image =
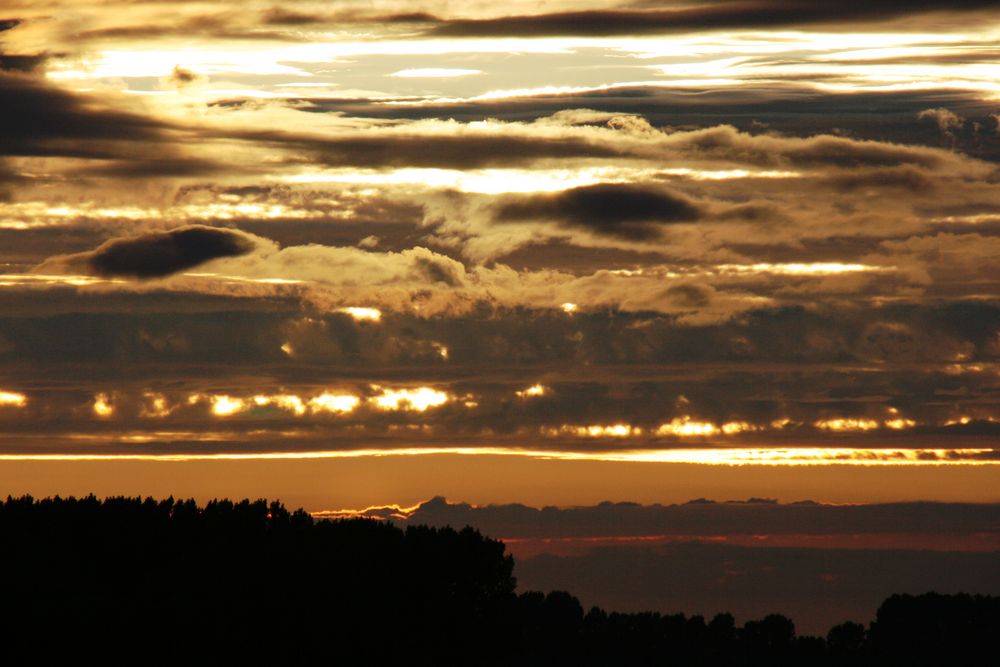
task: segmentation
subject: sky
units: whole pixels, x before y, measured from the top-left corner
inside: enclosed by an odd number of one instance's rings
[[[337,1],[3,0],[0,17],[0,492],[275,497],[316,512],[416,506],[436,496],[471,505],[595,506],[603,501],[666,504],[758,498],[837,504],[901,503],[898,513],[921,517],[921,500],[949,504],[1000,503],[1000,295],[1000,12],[991,1],[877,0],[811,3],[782,0],[421,2],[414,0]],[[863,542],[865,548],[926,548],[948,520]],[[954,543],[1000,549],[996,520]],[[827,534],[801,518],[793,533]],[[678,537],[667,518],[652,533]]]

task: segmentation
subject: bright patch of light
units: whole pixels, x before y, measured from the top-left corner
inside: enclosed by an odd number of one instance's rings
[[[187,48],[163,50],[106,50],[84,63],[55,63],[47,75],[50,79],[59,80],[123,77],[168,77],[177,66],[206,75],[230,74],[265,75],[288,75],[308,77],[312,74],[299,68],[280,64],[273,49],[235,49],[227,50]]]
[[[211,407],[211,412],[217,416],[230,416],[247,408],[246,402],[242,399],[226,395],[215,395],[210,397]]]
[[[27,403],[27,397],[23,393],[8,391],[0,391],[0,407],[12,407],[23,408]]]
[[[542,427],[541,432],[547,436],[554,437],[569,435],[584,438],[624,438],[641,435],[643,431],[642,427],[637,427],[622,423],[606,425],[597,424],[587,425],[562,425],[558,427]]]
[[[365,307],[345,307],[337,309],[337,312],[344,313],[350,316],[356,321],[371,321],[376,322],[380,321],[382,315],[381,311],[375,308]]]
[[[738,422],[728,422],[721,425],[720,429],[724,435],[733,435],[741,433],[760,430],[759,427],[744,421]]]
[[[421,387],[414,389],[382,389],[380,394],[372,397],[372,401],[379,410],[404,410],[425,411],[433,407],[441,406],[450,400],[449,396],[444,392],[427,387]],[[372,387],[379,390],[379,387]]]
[[[481,74],[482,70],[470,69],[427,68],[404,69],[393,73],[389,76],[401,78],[436,78],[459,77]]]
[[[543,396],[548,392],[548,388],[540,384],[536,384],[514,393],[519,397],[524,398]]]
[[[169,415],[171,410],[166,397],[163,394],[155,392],[143,392],[143,398],[145,402],[139,414],[144,417],[161,418]]]
[[[878,272],[895,271],[896,267],[877,266],[853,263],[825,262],[816,262],[814,263],[760,263],[743,265],[737,264],[722,264],[715,267],[716,271],[723,274],[755,274],[760,273],[786,275],[830,275],[863,272]]]
[[[275,395],[258,395],[253,397],[253,402],[258,406],[263,407],[273,405],[284,410],[292,412],[298,416],[305,414],[307,408],[301,398],[293,394],[279,394]]]
[[[802,176],[801,172],[781,170],[759,170],[737,169],[718,170],[696,169],[679,167],[660,170],[660,174],[685,177],[694,180],[729,180],[755,178],[778,179],[798,178]]]
[[[815,427],[825,430],[838,431],[863,431],[877,429],[880,425],[878,421],[871,419],[865,419],[840,418],[836,419],[819,420],[814,423]]]
[[[385,185],[409,185],[437,189],[446,189],[469,193],[484,194],[551,192],[606,182],[624,182],[641,173],[654,173],[650,170],[625,169],[617,167],[588,167],[575,169],[488,169],[466,170],[427,168],[404,168],[392,170],[342,169],[314,171],[283,177],[281,181],[292,183],[332,183],[380,186]]]
[[[290,285],[301,284],[305,281],[295,279],[275,278],[253,278],[212,273],[210,272],[189,272],[181,274],[185,277],[192,278],[203,278],[232,283],[246,283],[272,285]]]
[[[656,435],[665,436],[669,435],[683,437],[711,436],[720,433],[720,428],[711,422],[694,421],[690,416],[683,416],[672,419],[671,422],[660,425],[656,431]]]
[[[578,308],[577,304],[569,302],[567,302],[560,305],[561,310],[568,314],[572,314],[576,312]]]
[[[0,274],[0,286],[28,286],[39,285],[52,286],[56,285],[85,286],[105,284],[120,284],[126,281],[108,279],[82,275],[58,275],[36,274]]]
[[[95,415],[102,418],[110,417],[114,411],[114,407],[112,403],[111,398],[107,393],[99,393],[94,396],[94,399],[92,409]]]
[[[309,407],[312,412],[325,412],[345,414],[354,411],[360,403],[360,399],[356,396],[349,394],[336,394],[325,392],[310,399],[308,403]]]
[[[1000,458],[995,458],[998,450],[986,448],[946,449],[784,448],[724,448],[702,449],[636,450],[601,452],[576,452],[553,450],[516,449],[504,447],[432,447],[422,448],[410,447],[394,449],[368,449],[280,452],[179,454],[0,454],[0,461],[78,461],[101,460],[172,461],[178,462],[204,460],[297,460],[375,458],[395,456],[438,456],[443,455],[524,457],[541,460],[673,463],[724,466],[826,466],[832,465],[889,466],[1000,466]]]
[[[570,53],[569,49],[579,44],[579,39],[550,38],[546,39],[505,38],[497,39],[368,40],[352,41],[336,39],[310,43],[271,45],[257,44],[252,47],[236,46],[226,49],[188,47],[168,49],[107,49],[82,62],[54,62],[47,75],[53,79],[70,79],[133,77],[160,77],[169,75],[176,65],[206,75],[231,73],[266,75],[285,74],[304,79],[312,77],[310,72],[284,63],[314,63],[328,65],[338,59],[369,55],[440,55],[456,53]]]
[[[268,219],[313,219],[346,216],[351,209],[336,210],[313,208],[302,208],[279,203],[249,202],[231,194],[219,194],[219,200],[207,203],[172,205],[155,208],[144,208],[133,206],[111,207],[88,201],[76,202],[71,206],[51,206],[38,201],[0,203],[0,229],[28,229],[40,227],[72,224],[82,219],[143,221],[158,220],[203,222],[207,220],[231,220],[249,217]]]

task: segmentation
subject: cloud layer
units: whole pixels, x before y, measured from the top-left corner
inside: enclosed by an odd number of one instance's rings
[[[713,447],[784,462],[993,463],[998,425],[1000,182],[995,75],[997,16],[990,3],[873,2],[811,7],[789,2],[619,3],[579,0],[536,6],[526,2],[439,7],[410,2],[273,5],[266,3],[82,3],[73,22],[47,3],[15,3],[0,33],[0,110],[9,138],[0,149],[0,393],[21,398],[0,404],[7,451],[254,452],[460,447],[579,456],[710,456]]]

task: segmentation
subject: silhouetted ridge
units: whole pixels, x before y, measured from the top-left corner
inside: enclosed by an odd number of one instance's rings
[[[403,530],[383,522],[361,519],[317,521],[301,510],[289,512],[280,503],[213,501],[200,508],[194,501],[112,498],[102,501],[92,496],[80,499],[8,499],[0,508],[0,596],[0,661],[4,664],[199,664],[654,665],[848,665],[992,664],[992,648],[1000,632],[1000,598],[963,595],[894,596],[884,602],[871,628],[848,622],[832,628],[826,639],[797,636],[792,620],[776,614],[737,627],[731,614],[720,614],[708,621],[700,616],[608,613],[596,607],[586,612],[575,597],[562,591],[514,593],[513,561],[502,544],[471,529],[412,527]]]

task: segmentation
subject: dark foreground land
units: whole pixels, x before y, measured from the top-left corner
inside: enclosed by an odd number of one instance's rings
[[[776,614],[738,627],[727,613],[710,619],[653,613],[618,614],[594,608],[586,612],[568,592],[516,594],[512,560],[501,544],[470,529],[399,528],[369,520],[315,521],[304,511],[289,512],[278,503],[216,501],[199,508],[193,501],[85,498],[81,499],[9,499],[0,508],[0,664],[145,664],[535,665],[996,665],[1000,636],[1000,598],[964,595],[895,595],[884,602],[870,626],[847,622],[831,629],[826,638],[796,636],[792,620]]]

